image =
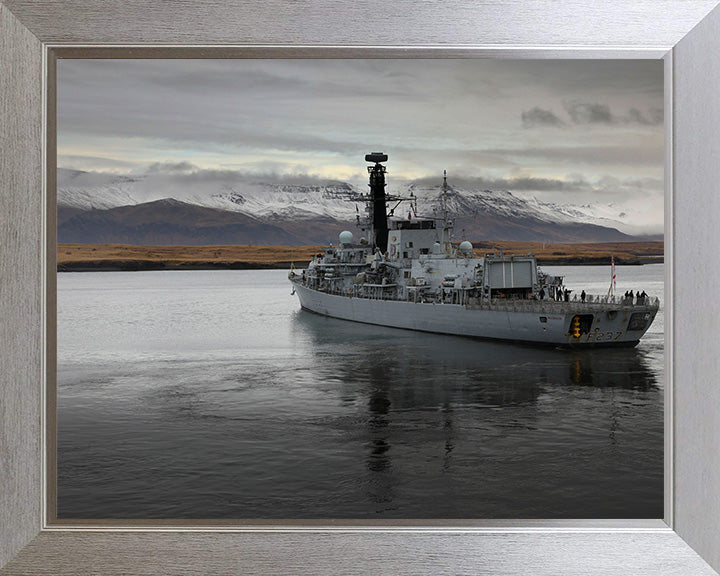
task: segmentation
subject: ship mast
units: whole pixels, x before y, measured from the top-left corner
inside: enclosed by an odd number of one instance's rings
[[[449,219],[447,205],[447,194],[448,190],[447,179],[447,173],[445,169],[443,172],[443,184],[441,196],[441,204],[443,216],[442,248],[444,253],[451,256],[452,250],[450,231],[452,228],[452,223]]]
[[[385,180],[386,168],[380,162],[387,162],[388,156],[384,153],[374,152],[365,156],[366,162],[374,163],[374,166],[368,166],[370,194],[370,200],[368,204],[369,210],[369,219],[371,226],[371,234],[374,249],[379,249],[382,254],[387,251],[388,234],[387,211],[386,203],[387,199],[385,190],[386,184]]]
[[[443,212],[443,220],[444,226],[447,222],[447,214],[448,216],[447,207],[447,172],[445,169],[443,172],[443,184],[441,198],[441,204]]]

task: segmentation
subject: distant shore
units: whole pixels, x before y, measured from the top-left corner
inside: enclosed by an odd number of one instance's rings
[[[233,269],[288,269],[293,264],[299,268],[304,268],[314,255],[320,253],[324,247],[316,246],[291,247],[287,246],[222,245],[206,246],[142,246],[115,244],[59,244],[57,250],[57,271],[105,271],[190,270]],[[637,265],[664,262],[664,242],[591,243],[579,244],[500,241],[479,241],[473,243],[475,255],[480,256],[497,249],[510,253],[525,254],[530,253],[535,254],[540,265],[609,265],[613,256],[617,265]]]

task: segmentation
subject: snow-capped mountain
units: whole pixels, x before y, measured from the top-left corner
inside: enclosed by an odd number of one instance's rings
[[[344,182],[244,176],[234,172],[204,171],[187,174],[154,174],[126,176],[58,169],[58,233],[61,242],[120,242],[141,244],[256,243],[324,244],[335,240],[338,232],[355,224],[356,214],[364,215],[362,202],[352,200],[368,190]],[[447,201],[448,211],[455,220],[456,237],[479,240],[618,241],[631,239],[616,228],[620,223],[607,217],[613,210],[545,203],[505,191],[475,190],[449,186]],[[388,192],[416,197],[419,215],[441,216],[441,184],[430,186],[410,182],[393,184]],[[394,216],[407,217],[407,205],[403,203]],[[156,219],[154,229],[148,213]]]
[[[131,177],[64,169],[60,168],[57,172],[58,198],[58,205],[80,210],[105,209],[137,204],[137,200],[131,195],[137,179]]]
[[[128,176],[58,169],[58,205],[82,210],[105,209],[142,204],[170,198],[193,205],[240,213],[261,218],[281,217],[306,219],[322,216],[341,220],[351,218],[355,209],[344,200],[356,190],[347,183],[330,181],[322,184],[288,183],[241,177],[234,173],[209,171],[182,175],[154,174],[135,176]]]

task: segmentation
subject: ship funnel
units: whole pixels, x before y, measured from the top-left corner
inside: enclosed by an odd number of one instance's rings
[[[385,188],[386,184],[385,179],[386,168],[379,163],[388,161],[388,156],[381,152],[373,152],[365,156],[366,162],[374,163],[374,166],[368,166],[369,178],[369,185],[371,192],[371,207],[372,211],[371,215],[373,230],[373,240],[374,248],[379,249],[381,253],[387,252],[388,232],[386,197]]]

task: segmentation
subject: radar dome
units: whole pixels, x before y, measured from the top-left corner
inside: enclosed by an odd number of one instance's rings
[[[467,256],[471,254],[473,249],[473,245],[468,241],[462,241],[459,246],[459,250],[462,254]]]
[[[340,243],[345,244],[347,245],[352,243],[353,239],[353,235],[352,232],[348,231],[344,231],[340,233],[339,238]]]

